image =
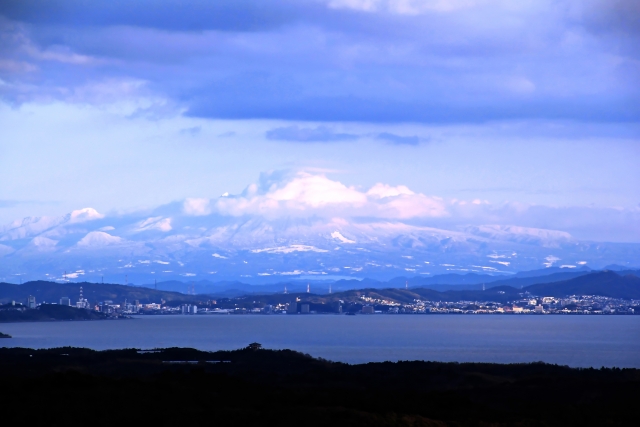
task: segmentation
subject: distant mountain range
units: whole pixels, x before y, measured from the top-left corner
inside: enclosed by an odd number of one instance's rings
[[[231,282],[220,284],[218,290],[209,294],[189,295],[177,292],[141,287],[112,284],[80,283],[61,283],[41,281],[30,282],[20,285],[0,283],[0,304],[12,301],[24,302],[29,295],[35,296],[38,302],[56,303],[63,296],[70,297],[73,302],[78,300],[81,285],[85,297],[92,303],[109,300],[119,303],[126,299],[131,302],[138,299],[141,303],[159,302],[163,300],[174,303],[203,301],[211,298],[234,297],[245,295],[267,296],[275,301],[287,301],[298,295],[306,296],[317,295],[330,299],[353,296],[365,291],[402,302],[410,302],[417,298],[435,301],[488,301],[503,302],[519,298],[526,293],[539,296],[564,297],[570,295],[595,295],[626,299],[640,299],[640,271],[627,271],[617,272],[607,270],[589,272],[567,279],[564,273],[557,273],[535,278],[527,277],[511,280],[510,284],[506,284],[501,281],[492,282],[494,286],[481,290],[464,285],[453,285],[448,289],[436,289],[436,285],[410,288],[393,287],[388,283],[373,282],[380,285],[376,287],[366,286],[358,288],[338,289],[332,294],[315,290],[311,293],[307,293],[298,286],[288,285],[289,294],[284,294],[282,290],[275,291],[269,286],[258,286]],[[367,286],[372,282],[362,281],[353,281]],[[535,284],[524,285],[525,281],[531,281]],[[513,283],[521,283],[521,286],[514,287]]]
[[[178,281],[168,281],[144,285],[151,288],[185,293],[189,292],[229,297],[249,294],[282,293],[286,288],[288,292],[306,292],[307,285],[313,293],[325,294],[331,290],[337,292],[355,289],[414,288],[426,288],[439,291],[456,290],[475,290],[488,289],[499,286],[510,286],[516,288],[520,288],[534,284],[558,282],[586,275],[594,271],[587,267],[583,267],[569,270],[555,267],[517,273],[509,277],[474,273],[460,274],[449,273],[430,277],[397,277],[387,281],[383,281],[366,278],[361,280],[351,279],[344,279],[333,281],[304,281],[293,279],[273,284],[254,285],[238,281],[192,281],[188,282]],[[638,274],[640,270],[623,270],[610,265],[622,275],[631,274]]]
[[[119,215],[104,215],[91,208],[78,210],[61,217],[35,217],[25,218],[0,228],[0,280],[13,283],[30,280],[83,281],[145,284],[172,281],[238,281],[252,285],[269,284],[292,280],[317,283],[368,278],[384,282],[399,276],[409,277],[410,286],[462,283],[435,283],[432,276],[456,273],[474,273],[482,277],[464,276],[465,284],[489,284],[487,276],[525,278],[514,274],[520,271],[547,268],[556,273],[582,274],[587,267],[600,269],[610,264],[619,264],[622,269],[636,266],[640,257],[640,244],[578,241],[566,232],[504,225],[466,226],[448,230],[396,220],[327,218],[316,217],[275,219],[256,215],[234,216],[217,214],[187,215],[179,202],[148,211]]]

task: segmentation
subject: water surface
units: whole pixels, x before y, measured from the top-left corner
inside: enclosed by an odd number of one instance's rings
[[[14,338],[0,341],[0,346],[43,348],[70,346],[104,349],[123,348],[190,347],[206,350],[235,349],[257,341],[267,348],[289,348],[332,360],[354,363],[377,361],[418,360],[507,363],[541,361],[578,367],[599,366],[640,367],[640,316],[509,316],[487,315],[374,315],[370,316],[318,315],[179,315],[175,316],[138,316],[132,320],[107,321],[41,322],[0,324],[0,331],[11,334]]]

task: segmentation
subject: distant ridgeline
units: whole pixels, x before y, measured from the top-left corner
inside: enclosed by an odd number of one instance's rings
[[[0,322],[25,322],[42,321],[65,320],[101,320],[107,318],[104,314],[93,310],[79,309],[74,307],[56,304],[40,304],[36,309],[31,309],[17,305],[10,304],[0,306]]]
[[[32,281],[20,285],[5,283],[0,283],[0,303],[23,302],[30,296],[35,296],[38,303],[59,303],[61,298],[68,297],[73,306],[80,297],[80,287],[83,287],[83,295],[90,303],[95,304],[101,301],[110,300],[119,302],[125,300],[131,301],[138,300],[141,304],[161,302],[161,300],[179,302],[190,302],[195,301],[195,297],[177,292],[163,291],[148,288],[113,284],[103,284],[83,282],[79,283],[66,282]]]
[[[529,285],[559,282],[583,276],[595,272],[587,267],[575,268],[575,269],[552,267],[538,270],[520,272],[510,276],[495,276],[475,273],[461,274],[451,273],[432,276],[398,277],[387,281],[383,281],[367,278],[360,280],[355,279],[330,281],[326,280],[311,281],[291,279],[285,282],[258,285],[244,283],[237,281],[225,281],[213,282],[205,280],[184,282],[178,281],[169,281],[143,286],[170,291],[195,294],[203,294],[230,298],[246,295],[262,295],[270,293],[282,293],[285,289],[290,293],[305,293],[310,282],[311,293],[322,294],[351,290],[366,289],[413,288],[423,288],[439,291],[481,290],[499,286],[509,286],[520,289]],[[618,269],[607,269],[623,276],[630,274],[640,276],[640,270],[632,270],[616,266],[610,266]]]
[[[397,279],[384,283],[365,280],[356,282],[362,288],[340,291],[340,282],[335,282],[333,293],[317,291],[318,286],[314,285],[312,292],[307,293],[288,284],[277,284],[278,291],[269,286],[251,286],[249,291],[236,290],[237,294],[232,296],[250,295],[254,297],[261,295],[265,303],[272,304],[289,301],[293,295],[314,296],[314,302],[323,302],[359,298],[363,292],[373,293],[381,298],[400,303],[413,301],[417,299],[435,301],[488,301],[505,302],[521,297],[523,293],[543,297],[565,297],[571,295],[592,295],[629,300],[640,299],[640,274],[638,270],[617,272],[606,270],[603,271],[561,272],[538,276],[529,276],[526,272],[508,279],[485,276],[479,276],[488,282],[480,285],[422,284],[420,279]],[[0,303],[23,302],[30,296],[35,296],[38,302],[57,303],[63,297],[68,297],[74,303],[80,296],[80,286],[84,291],[84,297],[93,304],[107,300],[121,302],[125,300],[138,302],[142,304],[165,302],[170,305],[202,303],[213,298],[223,299],[235,285],[240,288],[242,283],[232,283],[220,284],[220,291],[206,294],[190,295],[173,291],[160,290],[144,287],[110,284],[33,281],[21,285],[0,283]],[[459,276],[447,275],[446,279],[462,282],[466,279],[478,281],[478,275]],[[282,293],[288,285],[289,294]],[[370,286],[373,282],[378,286]]]

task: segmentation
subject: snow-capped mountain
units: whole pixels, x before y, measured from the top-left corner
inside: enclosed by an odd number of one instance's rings
[[[492,274],[507,274],[522,270],[553,266],[578,267],[586,264],[594,268],[614,263],[625,265],[640,255],[640,245],[582,242],[561,231],[498,225],[468,226],[450,230],[414,225],[398,219],[349,219],[337,217],[299,216],[272,218],[256,214],[239,216],[208,212],[195,216],[184,212],[186,203],[162,206],[154,211],[122,215],[104,215],[90,208],[74,211],[62,217],[25,218],[0,228],[0,279],[14,281],[40,278],[98,280],[102,277],[113,282],[135,281],[141,283],[174,279],[218,280],[231,278],[249,281],[282,280],[286,278],[308,278],[369,277],[383,279],[398,276],[430,275],[446,272],[482,272]]]

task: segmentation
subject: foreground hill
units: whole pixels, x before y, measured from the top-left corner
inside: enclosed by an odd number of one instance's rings
[[[516,288],[509,286],[497,286],[484,290],[455,290],[441,291],[425,288],[413,288],[405,289],[399,288],[354,290],[332,294],[330,298],[352,300],[357,299],[365,293],[370,297],[402,303],[409,303],[417,299],[435,301],[447,301],[451,302],[464,301],[490,301],[501,302],[512,301],[519,298],[526,293],[537,296],[564,297],[572,295],[594,295],[625,299],[640,299],[640,278],[635,275],[629,275],[621,276],[612,270],[603,272],[594,272],[567,280],[550,283],[537,284]]]
[[[552,283],[537,284],[522,288],[535,295],[555,296],[559,297],[567,295],[595,295],[626,299],[640,299],[640,278],[636,275],[628,274],[623,276],[613,271],[603,271],[584,275],[574,279]]]
[[[635,425],[638,417],[635,407],[640,394],[640,372],[635,369],[577,369],[540,363],[506,365],[471,363],[404,362],[351,365],[331,362],[288,350],[263,350],[254,345],[252,349],[212,352],[175,348],[142,353],[134,349],[101,351],[71,348],[42,350],[24,349],[0,349],[0,372],[4,388],[12,391],[3,397],[3,420],[8,426],[23,421],[25,404],[30,405],[29,420],[35,424],[51,425],[56,419],[68,424],[69,408],[73,408],[74,420],[89,420],[98,425],[106,425],[114,420],[111,411],[131,425],[210,425],[242,426],[251,425],[306,426],[412,426],[572,426]],[[105,412],[105,401],[111,410]]]
[[[328,294],[331,289],[335,292],[368,288],[376,289],[399,288],[425,288],[439,291],[456,290],[478,290],[499,286],[510,286],[516,288],[520,288],[534,284],[559,282],[588,274],[595,271],[587,267],[573,269],[569,268],[557,268],[551,267],[539,270],[525,271],[509,276],[494,276],[486,274],[469,273],[463,274],[443,274],[426,277],[420,276],[408,277],[400,276],[386,281],[367,278],[361,280],[349,279],[344,279],[333,281],[290,280],[277,283],[254,285],[237,281],[222,281],[196,280],[187,282],[179,281],[166,281],[157,283],[157,289],[181,292],[191,289],[197,294],[205,294],[231,298],[248,294],[262,295],[268,293],[282,293],[285,287],[291,292],[305,292],[307,284],[311,284],[312,291],[317,294]],[[616,272],[620,275],[633,274],[640,275],[640,270],[627,270],[623,269]],[[151,288],[154,284],[144,285]]]
[[[68,306],[49,304],[43,304],[35,309],[31,309],[17,310],[12,307],[0,307],[0,322],[25,322],[40,321],[71,320],[103,320],[107,316],[93,310],[80,309]]]
[[[529,300],[532,296],[541,297],[551,296],[561,298],[573,295],[596,296],[604,296],[621,299],[640,299],[640,278],[634,275],[621,276],[614,272],[598,272],[551,284],[533,285],[517,289],[509,286],[501,286],[482,290],[440,291],[422,288],[388,288],[384,289],[368,288],[321,295],[309,293],[247,295],[230,299],[217,299],[217,308],[233,309],[240,308],[246,309],[261,308],[267,305],[282,306],[297,300],[299,312],[302,304],[309,304],[309,310],[319,313],[354,312],[360,311],[364,305],[372,305],[383,312],[395,305],[413,305],[417,300],[435,302],[492,302],[504,304],[525,299]]]
[[[92,303],[108,300],[120,303],[126,299],[130,302],[138,300],[142,303],[158,303],[163,299],[167,301],[194,301],[194,297],[176,292],[163,291],[140,287],[112,284],[104,284],[83,282],[77,283],[63,283],[44,281],[34,281],[19,285],[4,283],[0,283],[0,303],[15,301],[24,302],[29,295],[35,296],[38,303],[43,302],[57,303],[61,297],[69,297],[72,302],[78,301],[80,289],[82,286],[84,297]]]
[[[602,272],[595,272],[579,276],[572,279],[548,283],[535,284],[518,288],[510,286],[496,286],[483,291],[468,290],[439,292],[434,290],[421,288],[408,290],[413,294],[417,295],[424,299],[435,301],[456,301],[469,300],[502,301],[512,300],[525,293],[537,296],[564,297],[572,295],[594,295],[625,299],[640,299],[640,278],[635,275],[628,275],[622,276],[612,271],[604,271]],[[386,295],[390,293],[401,296],[403,290],[384,290]]]
[[[627,274],[623,276],[613,271],[595,271],[571,279],[548,283],[541,283],[517,288],[510,286],[496,286],[483,290],[452,290],[442,291],[426,288],[388,288],[384,289],[374,288],[357,289],[322,295],[302,293],[276,293],[260,294],[254,289],[244,297],[239,297],[235,300],[258,301],[262,303],[275,305],[290,302],[293,298],[300,297],[312,303],[327,304],[340,300],[349,301],[360,301],[361,296],[366,295],[371,298],[382,299],[400,303],[410,303],[417,299],[423,300],[456,302],[461,301],[483,301],[506,302],[521,298],[525,294],[540,296],[563,297],[574,295],[594,295],[625,299],[640,299],[640,279],[637,275]],[[119,303],[126,299],[131,302],[138,300],[143,303],[166,301],[172,304],[203,301],[211,298],[206,295],[187,295],[177,292],[163,291],[146,288],[121,285],[88,283],[61,283],[38,281],[17,285],[0,283],[0,302],[23,301],[30,295],[35,296],[38,302],[57,302],[61,296],[68,296],[75,302],[79,296],[79,288],[83,287],[85,298],[92,302],[110,300]]]

